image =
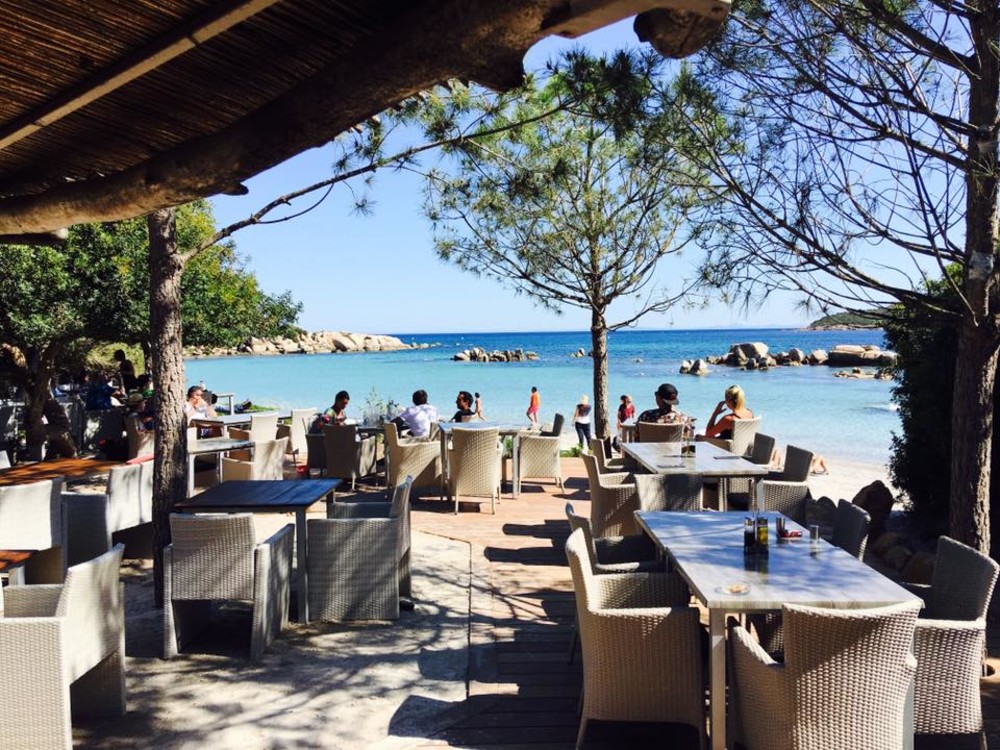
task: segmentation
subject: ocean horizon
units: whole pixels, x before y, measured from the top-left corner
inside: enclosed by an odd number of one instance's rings
[[[423,388],[444,419],[452,415],[457,391],[481,392],[486,418],[507,421],[524,421],[531,386],[537,386],[542,398],[541,419],[548,422],[557,411],[569,418],[582,393],[593,397],[591,358],[571,356],[578,349],[591,350],[589,331],[392,333],[406,343],[429,346],[393,352],[244,356],[185,359],[186,377],[191,384],[203,381],[212,391],[236,393],[236,399],[283,408],[327,408],[338,390],[345,389],[351,394],[350,415],[360,417],[368,399],[410,404],[412,391]],[[891,399],[892,381],[833,377],[837,368],[825,366],[778,367],[759,372],[714,365],[703,377],[678,374],[682,360],[724,354],[733,344],[760,340],[774,353],[796,346],[807,351],[832,348],[835,344],[885,344],[880,329],[819,331],[802,328],[708,328],[704,329],[630,329],[609,333],[609,406],[613,418],[621,393],[631,395],[638,411],[654,406],[653,393],[661,382],[671,382],[680,390],[680,409],[695,418],[702,428],[727,386],[736,382],[746,390],[749,407],[762,418],[761,431],[775,436],[780,445],[794,444],[830,457],[881,464],[888,460],[893,431],[899,432],[899,418]],[[475,363],[451,361],[454,353],[477,346],[489,350],[521,349],[538,353],[539,361],[514,363]]]

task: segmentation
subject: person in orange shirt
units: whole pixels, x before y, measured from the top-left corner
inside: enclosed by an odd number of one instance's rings
[[[526,415],[529,419],[532,426],[535,427],[539,426],[538,414],[540,410],[540,396],[537,387],[532,386],[529,404]]]

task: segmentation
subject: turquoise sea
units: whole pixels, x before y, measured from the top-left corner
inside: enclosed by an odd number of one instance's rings
[[[572,358],[573,351],[590,349],[589,332],[511,333],[394,334],[407,343],[430,343],[432,348],[380,353],[228,357],[185,360],[188,383],[203,381],[214,392],[234,392],[237,400],[283,407],[328,407],[336,390],[347,389],[352,397],[349,414],[360,417],[369,395],[407,405],[414,390],[424,388],[443,415],[452,415],[458,390],[480,391],[487,419],[523,420],[531,386],[537,386],[542,398],[542,419],[547,422],[557,410],[569,418],[581,394],[592,394],[591,358]],[[616,408],[620,394],[630,393],[639,411],[654,406],[653,393],[660,382],[672,382],[679,390],[681,411],[696,417],[702,428],[728,385],[738,382],[748,394],[748,405],[763,418],[762,431],[775,435],[780,444],[797,444],[830,457],[884,464],[888,457],[892,432],[899,431],[899,419],[891,400],[891,381],[837,379],[831,367],[779,367],[762,373],[715,366],[707,376],[679,375],[681,360],[725,353],[734,342],[762,341],[774,352],[797,346],[807,351],[841,344],[884,344],[881,331],[810,331],[798,329],[742,329],[734,330],[624,330],[609,336],[609,378],[612,410]],[[477,345],[489,351],[520,348],[538,353],[540,361],[519,363],[470,363],[450,361],[454,353]]]

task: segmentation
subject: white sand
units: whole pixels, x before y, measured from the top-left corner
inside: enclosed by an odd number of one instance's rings
[[[834,500],[845,499],[852,500],[860,489],[877,480],[884,482],[894,494],[898,491],[891,485],[887,466],[874,463],[868,463],[832,458],[826,460],[829,473],[825,475],[811,474],[808,481],[813,498],[827,496]]]

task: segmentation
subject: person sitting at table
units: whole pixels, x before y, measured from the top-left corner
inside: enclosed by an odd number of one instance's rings
[[[346,409],[350,400],[350,395],[345,389],[337,392],[334,399],[334,403],[321,414],[317,416],[310,427],[310,433],[321,433],[324,427],[330,425],[343,425],[347,418]]]
[[[705,429],[705,436],[727,440],[732,439],[734,421],[754,418],[754,413],[746,406],[745,393],[739,385],[733,385],[725,390],[724,400],[719,402],[709,419]],[[729,413],[722,414],[728,407]]]
[[[471,393],[463,390],[459,392],[456,398],[456,405],[458,408],[453,416],[451,421],[456,422],[467,422],[474,418],[476,414],[472,407],[473,403],[473,397]]]
[[[204,419],[217,416],[215,411],[211,404],[204,397],[204,389],[198,385],[189,387],[187,394],[187,401],[184,406],[184,414],[189,425],[193,420],[200,419]]]
[[[112,399],[125,399],[125,394],[113,385],[109,374],[99,371],[94,371],[90,379],[90,384],[85,399],[85,409],[90,410],[101,410],[110,409],[118,404]]]
[[[147,401],[141,392],[135,391],[129,395],[126,406],[126,415],[135,415],[137,418],[137,425],[140,430],[145,431],[154,429],[155,425],[155,420],[154,415],[147,409]]]
[[[439,416],[437,408],[427,403],[428,397],[426,390],[421,389],[414,392],[412,396],[413,405],[402,410],[397,417],[404,422],[412,437],[427,437],[430,433],[430,424],[439,421]]]
[[[43,406],[43,416],[46,421],[46,436],[47,442],[45,454],[46,460],[61,458],[77,458],[77,452],[76,445],[71,435],[71,427],[69,419],[63,406],[52,397],[47,396]]]
[[[676,387],[668,383],[662,383],[654,393],[658,408],[646,410],[639,415],[636,423],[647,422],[670,423],[682,421],[686,418],[684,414],[675,408],[679,401]]]

